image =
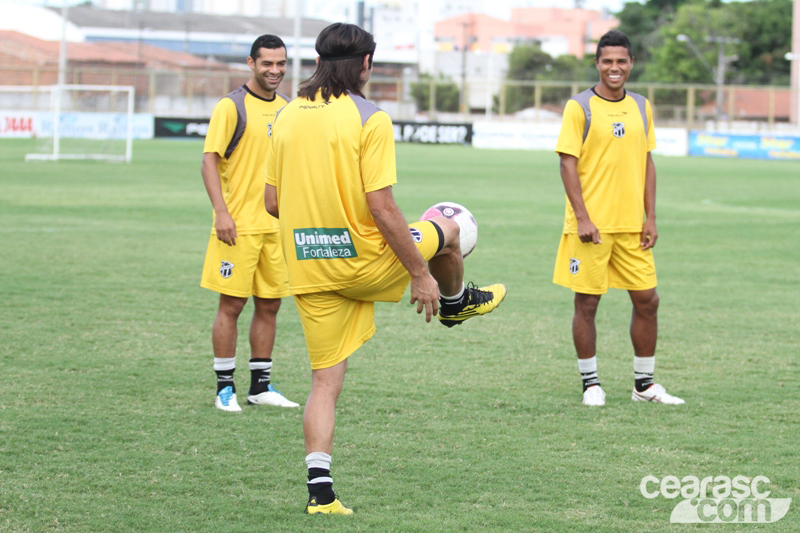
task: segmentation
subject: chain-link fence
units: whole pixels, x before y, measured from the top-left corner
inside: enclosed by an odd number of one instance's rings
[[[415,74],[392,77],[373,75],[364,93],[396,120],[465,121],[480,119],[540,122],[558,121],[568,98],[597,82],[512,81],[506,79],[453,81],[441,78],[421,77]],[[790,127],[800,96],[797,91],[786,87],[760,86],[727,86],[630,83],[627,87],[646,96],[652,104],[656,124],[663,126],[710,128],[782,129]],[[218,99],[250,79],[250,71],[150,70],[87,68],[67,68],[65,79],[70,84],[130,85],[136,88],[135,112],[159,115],[195,117],[208,117]],[[0,85],[46,86],[57,83],[57,71],[51,68],[0,67]],[[288,76],[278,91],[289,93],[292,81]]]

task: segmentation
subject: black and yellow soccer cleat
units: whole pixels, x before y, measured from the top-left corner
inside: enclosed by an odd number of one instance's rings
[[[346,508],[338,499],[338,498],[329,504],[321,505],[316,503],[316,497],[311,497],[306,507],[306,514],[330,514],[349,515],[353,514],[352,509]]]
[[[449,304],[442,302],[439,312],[439,319],[442,324],[448,327],[452,327],[460,324],[471,317],[487,314],[496,309],[506,296],[506,287],[502,284],[496,284],[484,287],[477,288],[472,282],[465,289],[465,297],[459,304]]]

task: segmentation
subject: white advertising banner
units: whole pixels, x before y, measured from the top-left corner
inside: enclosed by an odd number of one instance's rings
[[[522,123],[477,121],[473,125],[473,132],[472,145],[478,148],[497,149],[544,150],[555,150],[561,124],[545,123]]]
[[[70,112],[61,114],[61,136],[65,138],[100,139],[126,139],[127,115],[123,113],[90,113]],[[53,112],[18,112],[11,110],[0,110],[0,138],[15,137],[19,138],[42,137],[51,137],[53,133]],[[154,135],[154,119],[153,114],[133,114],[132,139],[152,139]]]
[[[472,145],[478,148],[498,149],[542,150],[555,151],[561,125],[553,123],[522,123],[477,121],[473,125]],[[681,156],[688,156],[688,131],[683,128],[664,128],[656,127],[657,149],[653,152],[660,155]]]
[[[33,137],[36,132],[36,113],[30,112],[4,111],[0,110],[0,138],[26,138]]]

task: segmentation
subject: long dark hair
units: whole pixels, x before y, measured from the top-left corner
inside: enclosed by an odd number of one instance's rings
[[[322,99],[327,101],[332,95],[337,98],[343,94],[351,93],[362,96],[360,75],[364,57],[369,55],[369,69],[371,66],[376,44],[373,37],[370,33],[355,25],[343,23],[335,23],[322,30],[316,41],[315,48],[320,58],[316,71],[309,79],[302,82],[298,91],[298,96],[307,98],[313,101],[317,92],[321,90]]]

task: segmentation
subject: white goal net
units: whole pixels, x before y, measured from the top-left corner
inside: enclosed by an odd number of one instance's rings
[[[119,162],[130,162],[132,158],[134,88],[129,86],[66,85],[52,86],[0,86],[0,125],[4,130],[4,136],[31,137],[35,139],[33,151],[25,156],[26,160],[92,159]]]

